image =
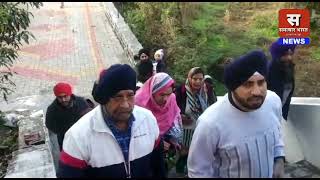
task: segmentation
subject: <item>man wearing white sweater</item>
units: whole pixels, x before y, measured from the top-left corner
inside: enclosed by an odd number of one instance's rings
[[[274,92],[267,90],[266,80],[267,70],[267,62],[265,54],[261,51],[253,51],[243,56],[242,56],[226,66],[224,74],[224,80],[229,92],[223,98],[211,106],[199,117],[197,126],[193,136],[188,159],[188,177],[211,177],[236,178],[250,177],[254,178],[259,177],[284,177],[284,145],[281,132],[281,123],[282,117],[281,100]]]

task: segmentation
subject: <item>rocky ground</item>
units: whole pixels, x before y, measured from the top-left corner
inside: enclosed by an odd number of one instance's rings
[[[1,123],[0,121],[0,178],[3,178],[6,174],[8,164],[12,157],[12,152],[17,150],[18,148],[18,128],[14,127],[3,126],[4,122],[3,120]]]
[[[298,162],[297,162],[293,164],[287,164],[285,167],[285,172],[287,176],[287,177],[294,178],[320,178],[320,170],[308,162],[308,161],[303,160]]]
[[[285,177],[288,178],[320,178],[320,170],[316,167],[309,163],[308,161],[303,160],[295,163],[286,164],[285,167]],[[183,178],[187,177],[187,174],[178,174],[175,172],[175,168],[173,168],[169,171],[169,175],[167,176],[174,178]]]

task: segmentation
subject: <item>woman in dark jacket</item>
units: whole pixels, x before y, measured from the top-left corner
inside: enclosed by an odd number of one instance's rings
[[[153,63],[155,67],[154,68],[154,73],[165,72],[167,72],[166,67],[165,61],[164,58],[164,51],[163,49],[159,49],[155,52],[154,57],[154,63]]]
[[[208,98],[213,96],[209,96],[205,90],[204,81],[204,74],[203,70],[199,67],[194,67],[189,71],[188,76],[186,82],[178,87],[175,92],[176,94],[177,103],[181,111],[181,115],[183,127],[183,139],[182,146],[179,158],[176,165],[176,169],[177,173],[186,173],[186,168],[188,152],[192,138],[193,133],[196,126],[196,122],[198,118],[210,104],[209,102],[214,100],[209,100]]]
[[[205,92],[207,93],[208,97],[208,101],[209,105],[210,105],[216,102],[217,101],[217,97],[215,92],[214,89],[213,80],[211,76],[207,75],[206,74],[204,78]]]

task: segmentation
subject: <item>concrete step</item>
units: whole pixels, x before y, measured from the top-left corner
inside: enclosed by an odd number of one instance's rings
[[[6,178],[22,177],[26,177],[31,178],[31,177],[38,178],[51,177],[55,177],[55,171],[53,162],[52,157],[47,144],[41,144],[43,145],[34,146],[28,147],[30,148],[20,149],[12,153],[13,156],[11,161],[10,161],[7,169],[7,173],[5,177]]]

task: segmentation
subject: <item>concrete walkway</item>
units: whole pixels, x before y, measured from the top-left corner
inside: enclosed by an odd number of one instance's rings
[[[14,76],[13,80],[16,85],[15,92],[9,96],[9,100],[25,96],[40,94],[52,94],[52,89],[54,84],[59,81],[65,81],[71,83],[74,87],[75,94],[86,95],[91,93],[93,82],[98,76],[100,69],[107,67],[115,63],[126,63],[127,59],[120,44],[108,23],[101,2],[65,2],[63,10],[60,7],[60,2],[45,2],[41,8],[33,10],[34,18],[31,18],[31,24],[28,30],[32,32],[37,40],[31,40],[30,44],[22,47],[19,59],[12,69],[19,74]]]

